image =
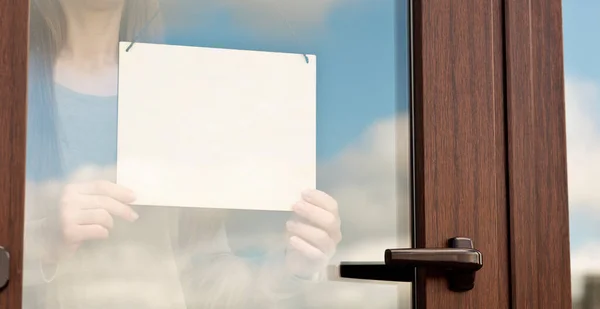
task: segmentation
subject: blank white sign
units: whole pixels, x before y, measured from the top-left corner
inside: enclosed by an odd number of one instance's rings
[[[137,196],[136,205],[269,210],[290,210],[293,203],[299,200],[302,190],[316,187],[316,56],[308,55],[308,64],[303,54],[292,54],[137,43],[128,51],[129,42],[120,42],[119,60],[118,131],[117,183],[133,190]]]

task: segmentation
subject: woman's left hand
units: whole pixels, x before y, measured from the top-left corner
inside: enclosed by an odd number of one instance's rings
[[[287,222],[286,226],[290,236],[288,240],[288,248],[286,256],[286,265],[293,274],[299,277],[306,278],[310,278],[315,274],[323,270],[335,252],[338,244],[342,240],[341,229],[341,224],[336,200],[324,192],[317,190],[308,190],[302,193],[302,199],[292,206],[293,211],[297,217]]]

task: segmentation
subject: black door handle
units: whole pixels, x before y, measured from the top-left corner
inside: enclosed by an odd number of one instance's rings
[[[448,280],[449,289],[456,292],[470,291],[474,286],[475,274],[483,265],[481,252],[473,248],[472,240],[468,238],[456,237],[448,240],[448,248],[431,249],[427,248],[389,249],[385,250],[385,263],[367,262],[342,262],[339,269],[341,278],[406,282],[414,281],[416,268],[426,267],[425,268],[443,272]]]
[[[10,268],[10,256],[8,251],[4,248],[0,246],[0,290],[7,286],[9,280]]]

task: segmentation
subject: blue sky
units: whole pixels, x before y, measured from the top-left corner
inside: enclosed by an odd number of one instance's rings
[[[600,41],[598,33],[600,26],[600,1],[594,0],[563,0],[563,23],[564,39],[565,61],[565,70],[567,75],[580,76],[597,80],[600,80],[600,57],[596,56],[600,53]]]
[[[600,37],[597,32],[600,28],[600,2],[596,0],[563,0],[563,38],[566,84],[567,131],[568,137],[567,143],[569,163],[568,167],[569,179],[571,258],[572,283],[574,299],[582,294],[582,275],[593,272],[600,273],[600,224],[600,198],[597,182],[600,166],[600,95]]]
[[[598,33],[600,27],[600,2],[596,0],[564,0],[563,5],[564,56],[565,62],[565,75],[569,78],[585,79],[595,83],[600,84],[600,40]],[[573,249],[593,241],[600,242],[600,231],[597,226],[598,219],[586,213],[571,210],[571,240]],[[596,125],[600,124],[600,115],[594,112],[591,116]],[[575,124],[567,123],[567,127]],[[592,143],[600,141],[589,141]],[[592,108],[597,109],[597,105]]]
[[[231,11],[223,8],[211,11],[211,15],[188,9],[187,14],[177,11],[172,15],[176,16],[181,26],[171,31],[168,36],[168,44],[187,45],[226,48],[316,54],[318,58],[317,141],[317,152],[320,159],[331,158],[352,142],[372,124],[401,110],[406,112],[407,74],[407,65],[396,68],[396,51],[399,59],[406,61],[407,53],[406,34],[396,40],[395,29],[404,34],[407,30],[405,18],[398,20],[394,17],[394,0],[380,0],[376,1],[360,0],[351,1],[340,0],[338,4],[331,10],[322,24],[317,25],[306,33],[293,30],[287,35],[274,36],[255,28],[250,27],[233,16]],[[395,27],[395,22],[400,23],[402,27]],[[395,47],[396,42],[400,43],[399,48]],[[396,95],[402,98],[396,101]]]

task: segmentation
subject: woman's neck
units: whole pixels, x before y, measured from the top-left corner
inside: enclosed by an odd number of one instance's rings
[[[60,58],[67,59],[78,64],[78,67],[86,67],[90,68],[107,65],[115,64],[117,59],[117,45],[119,37],[119,32],[123,8],[123,4],[116,5],[112,7],[103,9],[92,8],[88,7],[77,7],[76,5],[64,6],[67,27],[66,36],[66,41],[60,54]]]
[[[59,52],[55,66],[55,81],[67,87],[79,92],[96,95],[116,95],[117,83],[117,62],[119,34],[123,5],[115,5],[110,8],[100,9],[73,5],[63,5],[66,19],[66,38],[62,50]]]

